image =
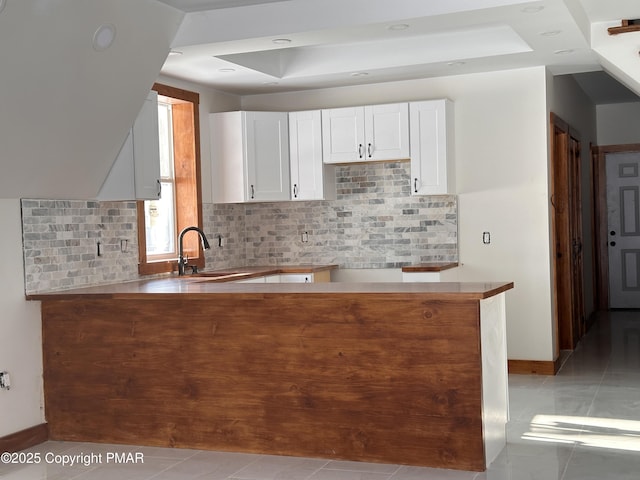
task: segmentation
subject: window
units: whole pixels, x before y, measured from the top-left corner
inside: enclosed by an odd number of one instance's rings
[[[138,238],[140,257],[139,274],[149,274],[169,272],[177,269],[178,246],[177,237],[180,231],[189,225],[202,226],[202,212],[200,186],[199,114],[198,110],[199,94],[159,84],[155,84],[153,89],[158,92],[158,114],[162,194],[160,200],[138,201]],[[204,268],[204,255],[197,235],[187,235],[184,239],[184,249],[190,263]]]

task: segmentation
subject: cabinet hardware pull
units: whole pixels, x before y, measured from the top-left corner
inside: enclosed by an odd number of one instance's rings
[[[293,192],[294,198],[297,198],[298,194],[297,196],[298,189],[297,184],[294,184],[293,187]]]
[[[254,185],[252,185],[250,186],[251,190],[251,199],[254,199],[255,197]]]
[[[157,186],[158,188],[157,193],[157,197],[160,198],[161,198],[162,186],[161,182],[158,178],[157,182]]]
[[[361,144],[359,144],[358,149],[359,158],[362,158],[363,156],[363,145]]]
[[[414,181],[414,193],[418,193],[418,178],[415,178]]]
[[[372,145],[370,142],[368,145],[367,151],[369,159],[370,158],[372,157]]]

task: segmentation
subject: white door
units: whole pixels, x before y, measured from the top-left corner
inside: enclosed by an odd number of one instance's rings
[[[365,160],[364,115],[364,107],[349,107],[324,110],[322,112],[322,117],[323,159],[324,163],[336,163],[357,162]]]
[[[452,143],[453,129],[453,104],[448,99],[414,102],[410,103],[410,143],[411,195],[435,195],[455,193],[455,186]]]
[[[134,160],[134,176],[136,199],[143,199],[156,200],[161,197],[160,184],[161,173],[160,168],[159,137],[158,122],[158,93],[151,90],[132,128]]]
[[[640,308],[640,169],[640,152],[608,153],[606,160],[608,226],[609,286],[609,308]]]
[[[289,200],[289,189],[290,181],[288,129],[288,114],[281,112],[246,112],[246,134],[245,138],[246,144],[246,196],[249,201],[268,201]]]
[[[312,111],[289,112],[289,137],[291,170],[291,200],[320,200],[324,198],[323,185],[324,185],[323,172],[321,122],[321,115],[320,110]]]
[[[407,103],[367,106],[364,110],[365,120],[365,152],[366,160],[392,160],[409,158],[409,112]]]

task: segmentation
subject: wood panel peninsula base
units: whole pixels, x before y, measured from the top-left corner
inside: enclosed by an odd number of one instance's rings
[[[30,296],[42,301],[45,405],[51,440],[114,443],[340,459],[483,471],[504,447],[507,416],[507,385],[504,292],[513,287],[512,283],[278,284],[225,284],[167,279]]]

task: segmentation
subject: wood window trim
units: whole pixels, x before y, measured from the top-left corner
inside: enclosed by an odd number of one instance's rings
[[[176,173],[175,184],[177,200],[189,196],[195,199],[196,205],[196,213],[178,209],[176,215],[177,231],[192,225],[202,226],[201,165],[199,111],[199,93],[157,83],[152,87],[159,95],[179,99],[189,103],[193,106],[193,110],[176,108],[174,112],[174,127],[180,120],[182,115],[185,120],[193,120],[193,144],[190,140],[192,135],[185,136],[179,134],[174,128],[174,151],[186,155],[191,155],[195,162],[195,169],[182,169],[178,158],[174,167]],[[137,218],[139,257],[138,271],[140,275],[149,275],[174,272],[178,269],[177,260],[148,261],[146,250],[144,201],[137,201]],[[203,269],[205,265],[204,253],[197,235],[186,235],[184,239],[185,252],[189,254],[189,264]],[[181,142],[180,138],[187,138],[187,142]]]

